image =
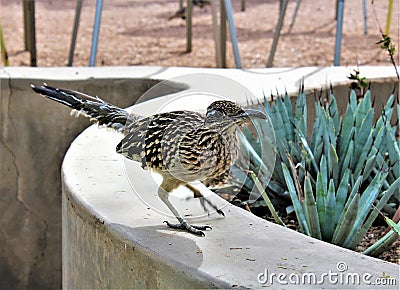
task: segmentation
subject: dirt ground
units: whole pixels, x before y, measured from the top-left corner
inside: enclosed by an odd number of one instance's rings
[[[184,54],[186,44],[185,31],[185,21],[179,18],[167,20],[178,8],[178,0],[104,0],[96,65],[111,66],[153,65],[166,66],[216,67],[214,41],[211,16],[211,7],[202,8],[195,7],[193,14],[193,52]],[[289,33],[289,28],[297,1],[291,0],[288,5],[286,16],[274,62],[274,67],[323,66],[333,65],[336,28],[335,13],[335,1],[317,0],[302,0],[293,29]],[[376,43],[380,38],[378,19],[384,30],[386,24],[388,0],[375,0],[373,5],[367,0],[368,34],[364,36],[363,11],[362,0],[345,1],[341,61],[341,65],[389,65],[386,51],[382,51]],[[240,12],[240,0],[232,0],[234,16],[243,68],[266,67],[279,12],[279,0],[246,0],[246,11]],[[38,66],[65,66],[67,62],[76,4],[75,0],[36,0],[36,25]],[[1,19],[10,65],[15,66],[30,66],[29,53],[24,52],[22,5],[23,1],[9,0],[1,0]],[[73,66],[88,66],[89,60],[96,0],[84,0],[83,5]],[[390,34],[395,44],[399,48],[399,2],[394,0]],[[235,67],[232,48],[228,41],[227,50],[227,67]],[[375,8],[377,20],[374,15],[373,8]]]

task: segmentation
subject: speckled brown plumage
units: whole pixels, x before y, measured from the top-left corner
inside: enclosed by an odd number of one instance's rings
[[[222,127],[215,127],[212,123],[207,126],[205,116],[194,112],[186,111],[177,111],[174,112],[158,114],[145,118],[139,120],[129,125],[128,134],[117,146],[117,152],[132,160],[140,162],[143,169],[152,169],[158,172],[167,172],[181,180],[187,182],[207,180],[207,185],[214,186],[212,180],[225,173],[229,168],[237,157],[238,141],[236,135],[224,131]],[[231,122],[227,122],[226,127],[231,126]]]
[[[156,171],[163,176],[163,181],[158,190],[158,195],[178,219],[179,224],[172,224],[166,222],[170,227],[183,229],[198,235],[205,235],[202,231],[210,227],[189,225],[169,201],[168,196],[171,191],[180,186],[185,186],[193,192],[195,197],[202,197],[202,206],[206,203],[222,214],[224,213],[202,196],[201,192],[191,186],[190,182],[201,181],[208,186],[216,186],[225,182],[228,177],[229,169],[238,157],[239,143],[236,133],[238,127],[250,121],[250,117],[259,118],[266,118],[263,113],[253,110],[244,110],[231,101],[217,101],[208,106],[206,115],[190,111],[179,111],[160,113],[146,117],[137,115],[130,115],[124,110],[106,103],[97,97],[92,97],[75,91],[56,89],[46,85],[38,87],[32,86],[34,91],[80,112],[101,124],[115,129],[123,133],[125,137],[117,146],[116,151],[129,159],[140,162],[142,168]]]

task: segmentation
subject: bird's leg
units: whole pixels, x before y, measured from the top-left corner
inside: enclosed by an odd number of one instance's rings
[[[170,227],[177,229],[183,229],[187,231],[196,235],[202,236],[206,235],[201,231],[204,230],[211,229],[211,226],[201,226],[191,225],[187,223],[187,222],[179,213],[169,200],[169,193],[174,189],[179,186],[179,183],[173,181],[169,179],[164,178],[164,179],[158,190],[158,195],[179,221],[179,224],[172,224],[167,221],[164,222]]]
[[[206,198],[204,197],[202,193],[191,185],[189,184],[185,184],[185,188],[186,187],[194,193],[194,197],[197,198],[199,198],[201,204],[204,210],[208,213],[208,209],[206,208],[205,203],[206,203],[212,207],[217,213],[223,216],[225,216],[224,212],[222,210],[218,209],[218,207]]]

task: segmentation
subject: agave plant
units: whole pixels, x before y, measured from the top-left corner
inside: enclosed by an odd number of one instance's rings
[[[303,87],[296,102],[294,111],[288,95],[282,98],[278,96],[271,106],[266,100],[263,107],[272,120],[276,139],[276,161],[270,184],[266,187],[273,200],[289,196],[292,203],[287,209],[294,208],[302,233],[354,250],[376,218],[379,210],[394,213],[399,204],[400,170],[400,159],[399,142],[395,136],[397,128],[390,123],[395,105],[395,95],[391,95],[379,118],[374,123],[374,112],[369,89],[358,103],[355,91],[351,92],[346,112],[340,118],[336,100],[331,91],[323,102],[320,98],[315,104],[315,117],[310,137],[307,137],[307,114],[306,97]],[[261,138],[245,132],[243,146],[251,157],[252,171],[259,172],[261,168],[266,167],[259,146],[264,142]],[[247,178],[244,184],[251,190],[254,186],[254,178]],[[263,131],[263,124],[257,123],[258,130]],[[391,239],[397,235],[396,231],[392,231]],[[400,106],[397,105],[398,114],[400,114]],[[260,179],[263,183],[263,173]]]

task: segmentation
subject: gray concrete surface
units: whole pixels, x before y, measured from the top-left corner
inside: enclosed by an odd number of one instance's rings
[[[253,93],[259,95],[262,90],[267,93],[281,91],[296,92],[300,83],[304,78],[307,88],[318,88],[322,85],[332,83],[336,86],[348,83],[346,77],[354,68],[299,68],[241,71],[229,70],[177,68],[143,67],[54,68],[9,67],[0,69],[1,92],[0,101],[1,142],[0,147],[1,164],[0,169],[0,225],[2,229],[0,233],[0,288],[24,289],[29,288],[59,288],[61,284],[61,195],[60,168],[63,157],[69,145],[78,133],[89,124],[88,120],[71,118],[69,114],[69,110],[32,93],[28,84],[46,82],[51,85],[80,90],[99,96],[113,103],[124,107],[133,104],[142,93],[160,80],[195,73],[206,73],[226,76],[246,86]],[[90,230],[94,223],[90,217],[103,217],[102,209],[107,209],[111,204],[117,216],[135,212],[134,208],[118,201],[118,194],[113,194],[114,202],[105,199],[101,207],[97,203],[95,208],[89,203],[82,203],[82,223],[86,223],[87,231],[98,234],[92,242],[97,241],[102,237],[118,248],[131,231],[124,222],[117,226],[114,219],[109,220],[106,225],[100,224]],[[130,244],[134,244],[143,237],[148,237],[150,232],[162,234],[163,240],[170,231],[165,229],[158,218],[140,230],[136,229],[135,235],[128,239]],[[382,78],[393,80],[394,73],[391,67],[361,67],[362,74],[371,79]],[[74,242],[82,242],[82,227],[77,218],[72,215],[70,240],[74,241],[72,233],[79,233]],[[160,254],[154,254],[153,245],[157,239],[139,243],[148,250],[139,252],[141,258],[151,252],[160,259],[166,259]],[[188,238],[184,233],[174,233],[171,241],[184,247]],[[75,198],[85,191],[70,190],[74,195],[74,199],[64,202],[65,213],[69,207],[78,208]],[[200,280],[201,285],[221,285],[221,280],[210,280],[207,270]],[[152,93],[152,97],[182,89],[179,85],[170,85],[167,89]],[[193,281],[191,271],[197,267],[199,262],[195,259],[182,281]],[[109,248],[104,264],[116,253]],[[202,242],[208,240],[219,231],[210,231]],[[172,271],[176,270],[175,261],[172,256],[169,261]],[[90,249],[97,253],[102,247],[102,243],[97,243],[98,247]],[[75,259],[66,259],[63,263],[72,263]],[[224,254],[231,255],[236,251],[230,250]],[[216,239],[224,239],[222,234]],[[67,250],[66,256],[73,253]],[[206,281],[217,281],[211,284]],[[198,255],[202,250],[196,250]],[[110,227],[110,223],[116,226]],[[129,254],[125,257],[133,257]]]

